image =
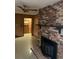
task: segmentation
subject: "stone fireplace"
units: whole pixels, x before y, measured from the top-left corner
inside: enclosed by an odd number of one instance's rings
[[[57,59],[63,59],[63,34],[62,37],[60,33],[59,33],[59,29],[61,29],[63,29],[63,1],[61,0],[60,1],[52,5],[50,5],[46,7],[40,9],[39,12],[39,21],[40,19],[39,23],[40,29],[39,35],[42,36],[43,36],[51,40],[56,42],[58,44],[58,48],[57,52],[58,50],[57,55]],[[59,28],[58,30],[58,26]]]

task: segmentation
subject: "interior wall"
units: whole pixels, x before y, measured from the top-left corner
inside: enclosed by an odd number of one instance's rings
[[[15,34],[16,38],[18,36],[23,36],[24,34],[24,24],[23,26],[24,22],[23,19],[24,21],[24,15],[20,14],[15,14]]]
[[[39,26],[39,17],[37,15],[34,20],[34,31],[33,29],[34,34],[33,32],[34,36],[38,37],[39,35],[39,29],[40,31]]]

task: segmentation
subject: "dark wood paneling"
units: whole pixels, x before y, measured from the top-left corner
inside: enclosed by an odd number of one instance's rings
[[[24,15],[20,14],[15,14],[15,36],[23,36],[24,34]]]

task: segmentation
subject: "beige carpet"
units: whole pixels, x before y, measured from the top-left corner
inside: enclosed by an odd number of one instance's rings
[[[47,57],[43,55],[39,47],[35,46],[32,48],[31,49],[32,51],[37,58],[38,59],[50,59],[50,57]]]

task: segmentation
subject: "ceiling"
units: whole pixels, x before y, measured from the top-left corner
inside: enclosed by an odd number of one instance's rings
[[[57,2],[58,1],[60,0],[15,0],[16,7],[18,5],[23,5],[23,4],[28,6],[30,8],[37,8],[37,9],[45,7],[45,6],[53,4]]]
[[[15,5],[16,9],[15,7],[15,11],[20,12],[21,14],[22,10],[19,10],[21,9],[17,7],[17,6],[21,6],[26,5],[28,9],[29,8],[34,9],[39,9],[47,6],[48,5],[52,5],[57,2],[61,0],[15,0]]]

